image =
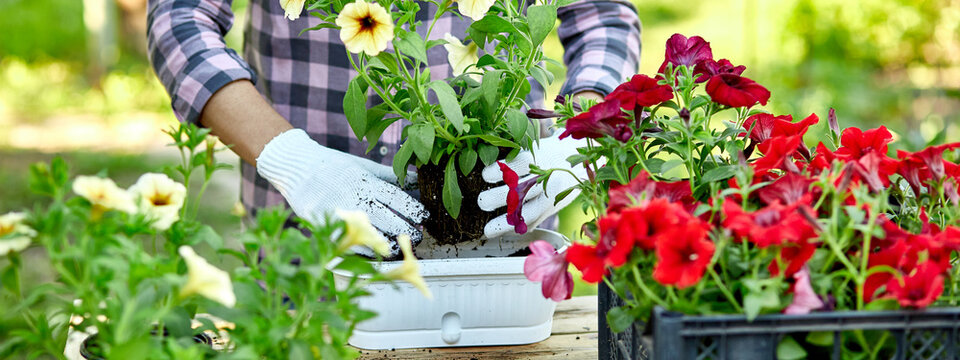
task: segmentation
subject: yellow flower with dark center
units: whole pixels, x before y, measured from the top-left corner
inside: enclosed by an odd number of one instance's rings
[[[290,20],[294,20],[298,19],[300,15],[304,8],[305,0],[279,0],[281,8],[285,11],[285,16]]]
[[[98,218],[104,212],[108,210],[117,210],[129,213],[133,213],[137,210],[133,200],[130,194],[117,186],[112,179],[91,176],[79,176],[73,181],[72,190],[77,194],[89,201],[93,207],[92,211],[94,218]]]
[[[458,10],[461,14],[469,17],[475,21],[479,21],[484,17],[495,2],[495,0],[456,0],[458,3]]]
[[[412,248],[411,240],[409,235],[403,234],[398,237],[398,242],[404,257],[404,259],[401,265],[385,274],[386,277],[395,280],[400,280],[405,281],[411,284],[421,292],[427,299],[432,299],[432,294],[425,282],[419,271],[419,264],[413,253]]]
[[[358,54],[362,52],[370,56],[375,56],[385,49],[393,37],[394,24],[390,15],[382,6],[375,2],[369,3],[361,0],[345,5],[336,20],[336,24],[341,27],[340,38],[349,52]]]
[[[23,221],[26,219],[26,214],[18,212],[12,212],[0,216],[0,257],[4,256],[11,252],[20,252],[29,246],[32,237],[36,236],[36,231],[25,225]]]
[[[179,219],[179,211],[183,205],[186,193],[185,187],[163,174],[155,173],[148,173],[142,175],[129,191],[139,200],[140,212],[153,221],[152,226],[156,229],[162,231],[167,229]]]

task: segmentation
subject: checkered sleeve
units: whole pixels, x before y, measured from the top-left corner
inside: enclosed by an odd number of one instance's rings
[[[211,96],[222,87],[233,81],[243,79],[255,80],[255,75],[247,63],[233,50],[226,47],[224,36],[232,26],[233,16],[231,9],[232,0],[148,0],[148,39],[149,55],[152,67],[170,95],[174,113],[181,121],[198,122],[202,110]]]
[[[567,79],[560,94],[573,94],[583,91],[590,90],[606,95],[627,78],[638,71],[641,45],[640,38],[641,25],[636,10],[628,0],[582,0],[559,9],[558,14],[561,24],[557,31],[565,50],[564,60],[567,66]]]

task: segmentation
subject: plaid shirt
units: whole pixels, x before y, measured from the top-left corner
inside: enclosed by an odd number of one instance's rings
[[[197,123],[202,110],[212,94],[228,83],[242,79],[250,79],[279,113],[295,127],[303,129],[321,145],[389,164],[400,145],[402,122],[396,122],[387,129],[371,152],[364,153],[368,143],[356,140],[343,113],[342,100],[350,79],[357,74],[347,60],[347,53],[335,29],[301,32],[320,23],[319,19],[305,14],[293,22],[284,18],[284,11],[276,0],[251,0],[244,32],[244,57],[225,46],[224,36],[232,26],[231,0],[148,0],[148,43],[152,66],[171,97],[173,111],[180,121]],[[572,94],[589,89],[605,95],[638,69],[640,48],[640,24],[635,10],[628,0],[582,0],[557,11],[561,24],[557,32],[565,49],[564,60],[567,66],[567,80],[560,94]],[[241,199],[248,210],[285,203],[283,197],[247,163],[242,163]],[[448,13],[438,20],[431,38],[441,38],[445,32],[463,39],[471,20]],[[453,75],[444,48],[438,45],[427,53],[433,79],[441,79]],[[438,9],[432,4],[422,3],[417,19],[428,23]],[[535,82],[527,103],[542,108],[543,90]],[[424,25],[420,29],[422,37],[427,29]]]

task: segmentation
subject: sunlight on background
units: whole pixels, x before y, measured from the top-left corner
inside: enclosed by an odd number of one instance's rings
[[[714,56],[747,66],[745,74],[771,90],[773,95],[767,110],[800,118],[815,112],[825,119],[828,108],[836,108],[842,126],[888,126],[899,136],[897,147],[914,150],[937,137],[939,142],[960,140],[960,0],[781,0],[686,0],[634,0],[643,24],[641,73],[652,75],[662,62],[665,40],[672,34],[701,35],[712,44]],[[65,153],[82,173],[108,169],[112,175],[135,174],[168,162],[171,154],[161,129],[175,123],[166,94],[149,67],[145,55],[145,0],[0,0],[0,213],[29,205],[33,200],[21,192],[6,189],[25,189],[26,169],[31,162],[48,159],[54,152]],[[224,215],[237,198],[237,173],[223,173],[213,190],[219,200],[210,201],[209,216],[223,229],[235,225]],[[247,0],[233,1],[237,19],[227,41],[239,50]],[[565,212],[561,232],[575,236],[585,218],[576,205]],[[564,52],[555,34],[547,42],[547,55],[560,61]],[[816,142],[827,126],[824,121],[808,135],[807,142]],[[555,95],[565,70],[551,66],[559,81],[550,89]],[[591,288],[578,287],[577,294],[590,293]]]

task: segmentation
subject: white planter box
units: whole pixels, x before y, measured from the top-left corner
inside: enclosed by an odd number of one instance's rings
[[[378,313],[377,317],[359,324],[348,342],[353,346],[364,349],[379,349],[527,344],[541,341],[549,337],[556,303],[542,296],[540,283],[529,282],[523,274],[525,256],[503,257],[483,257],[485,253],[512,253],[534,240],[546,240],[558,248],[566,246],[567,240],[557,233],[543,230],[534,230],[524,236],[501,240],[497,243],[459,245],[459,254],[470,258],[430,259],[450,253],[450,246],[435,246],[425,243],[417,247],[418,256],[425,258],[420,260],[421,272],[434,298],[429,300],[410,284],[373,283],[368,288],[372,295],[358,299],[360,306]],[[349,280],[349,273],[334,271],[338,285]],[[383,262],[380,269],[386,271],[399,265],[401,261]]]

